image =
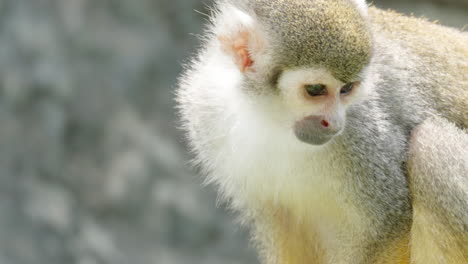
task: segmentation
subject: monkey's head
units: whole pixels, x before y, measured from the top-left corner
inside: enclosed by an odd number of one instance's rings
[[[346,110],[351,105],[362,99],[365,89],[361,83],[365,82],[365,70],[371,59],[372,51],[372,40],[367,24],[367,10],[364,0],[242,0],[235,4],[228,4],[221,14],[214,31],[218,38],[221,48],[237,66],[243,77],[243,91],[254,97],[277,97],[281,105],[281,109],[289,118],[291,130],[300,141],[316,145],[322,145],[340,133],[345,127]]]

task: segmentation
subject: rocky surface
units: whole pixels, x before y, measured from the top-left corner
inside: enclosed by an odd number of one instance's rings
[[[198,45],[196,34],[200,32],[210,1],[178,0],[0,0],[0,264],[114,264],[257,263],[255,253],[248,248],[246,231],[234,224],[233,215],[216,205],[216,193],[209,187],[202,187],[202,179],[186,165],[189,159],[181,133],[176,127],[173,93],[182,64]],[[445,10],[448,24],[462,27],[468,10],[460,8],[437,9],[432,5],[430,10]],[[385,2],[375,0],[376,4],[385,6]]]

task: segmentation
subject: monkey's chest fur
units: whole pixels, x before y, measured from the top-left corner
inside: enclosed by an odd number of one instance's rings
[[[366,152],[366,145],[378,150],[374,144],[389,144],[389,139],[366,135],[354,135],[359,144],[348,142],[353,139],[353,119],[349,120],[350,125],[341,136],[322,146],[313,146],[298,141],[287,126],[276,127],[270,120],[261,119],[257,114],[257,118],[235,118],[214,150],[218,154],[216,165],[212,175],[219,184],[222,192],[243,215],[254,223],[255,236],[261,241],[271,241],[271,245],[262,245],[273,248],[278,254],[274,259],[282,259],[282,263],[308,263],[313,260],[317,263],[334,263],[333,259],[339,255],[353,256],[353,252],[364,244],[369,247],[369,263],[387,263],[383,261],[377,261],[375,255],[390,255],[386,253],[378,253],[381,249],[372,247],[372,240],[388,240],[388,250],[399,251],[406,248],[405,230],[409,228],[411,216],[408,198],[408,187],[395,182],[405,182],[396,179],[404,176],[395,153],[380,152],[378,157]],[[355,145],[354,149],[348,148],[350,144]],[[378,134],[379,130],[368,129]],[[368,143],[365,138],[373,138]],[[249,111],[244,108],[240,113]],[[392,235],[393,230],[399,231]],[[380,236],[380,232],[386,235]]]
[[[289,234],[300,234],[301,239],[309,241],[311,248],[318,246],[333,249],[342,244],[342,240],[353,236],[351,232],[360,232],[368,224],[364,215],[351,201],[356,199],[341,179],[346,176],[346,172],[342,166],[347,161],[341,160],[342,156],[329,149],[334,146],[327,146],[321,149],[295,149],[295,143],[287,144],[269,144],[257,141],[249,146],[245,141],[230,147],[241,150],[246,155],[235,156],[240,158],[228,158],[224,164],[225,168],[234,184],[228,192],[232,192],[233,202],[240,207],[241,211],[248,210],[248,214],[256,215],[255,218],[274,222],[262,224],[268,225],[277,232],[289,232]]]

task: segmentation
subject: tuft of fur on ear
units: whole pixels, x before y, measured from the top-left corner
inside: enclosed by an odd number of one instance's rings
[[[252,16],[229,4],[227,4],[221,8],[219,14],[215,23],[216,27],[214,32],[218,39],[222,50],[224,52],[232,58],[234,62],[241,72],[254,71],[254,67],[259,55],[264,48],[265,44],[265,39],[262,35],[258,25]]]
[[[367,17],[368,13],[368,6],[366,2],[366,0],[352,0],[357,6],[358,9],[363,16]]]

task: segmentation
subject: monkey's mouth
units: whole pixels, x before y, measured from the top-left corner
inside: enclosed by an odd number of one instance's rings
[[[335,135],[327,135],[312,133],[306,133],[296,130],[294,131],[297,138],[301,141],[308,144],[315,145],[322,145],[326,143],[331,140],[334,136]]]

